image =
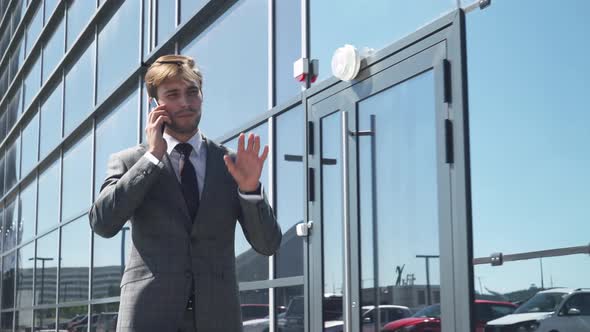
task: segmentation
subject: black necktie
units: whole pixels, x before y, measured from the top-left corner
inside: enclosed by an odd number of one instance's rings
[[[199,197],[198,182],[195,169],[190,160],[190,155],[193,149],[191,145],[187,143],[178,143],[175,148],[181,155],[179,167],[181,181],[181,185],[185,201],[192,221],[195,217],[199,207]]]

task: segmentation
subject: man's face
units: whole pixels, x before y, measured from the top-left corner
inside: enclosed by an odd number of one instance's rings
[[[167,124],[167,129],[180,134],[187,134],[194,133],[198,127],[201,116],[202,96],[200,88],[196,82],[189,82],[179,79],[164,81],[157,89],[158,103],[166,105],[166,110],[173,124]]]

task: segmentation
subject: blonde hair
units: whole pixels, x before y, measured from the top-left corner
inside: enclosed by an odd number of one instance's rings
[[[201,90],[202,86],[202,82],[203,78],[199,68],[195,66],[195,62],[191,57],[182,55],[165,55],[158,58],[149,68],[145,76],[145,82],[148,94],[151,98],[157,98],[157,88],[165,81],[171,79],[181,79],[187,82],[196,82]]]

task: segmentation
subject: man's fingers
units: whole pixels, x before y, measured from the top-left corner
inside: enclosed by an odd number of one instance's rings
[[[255,134],[254,140],[253,151],[257,157],[260,149],[260,136],[256,135]]]
[[[150,112],[148,122],[148,124],[153,122],[157,121],[158,117],[164,115],[164,116],[168,116],[168,112],[165,110],[157,110]]]
[[[252,151],[254,142],[254,134],[250,133],[248,136],[248,143],[247,150],[248,152]]]
[[[262,155],[260,158],[262,164],[264,164],[265,161],[267,157],[269,152],[269,148],[268,145],[265,145]]]
[[[155,126],[160,126],[164,124],[162,123],[166,123],[170,124],[171,123],[171,119],[165,114],[164,115],[160,115],[157,119],[155,123]]]
[[[241,133],[238,138],[238,152],[236,153],[240,154],[244,152],[245,150],[245,145],[244,140],[245,142],[245,137],[244,133]]]
[[[232,177],[236,178],[236,167],[233,161],[229,155],[225,155],[224,158],[225,163],[228,170]]]

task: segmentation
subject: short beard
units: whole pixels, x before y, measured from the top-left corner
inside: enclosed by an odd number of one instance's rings
[[[200,123],[201,115],[201,110],[190,109],[191,112],[198,113],[198,115],[193,126],[187,128],[183,128],[176,125],[173,120],[172,124],[166,124],[171,130],[172,131],[181,134],[188,134],[195,133],[197,130]]]

